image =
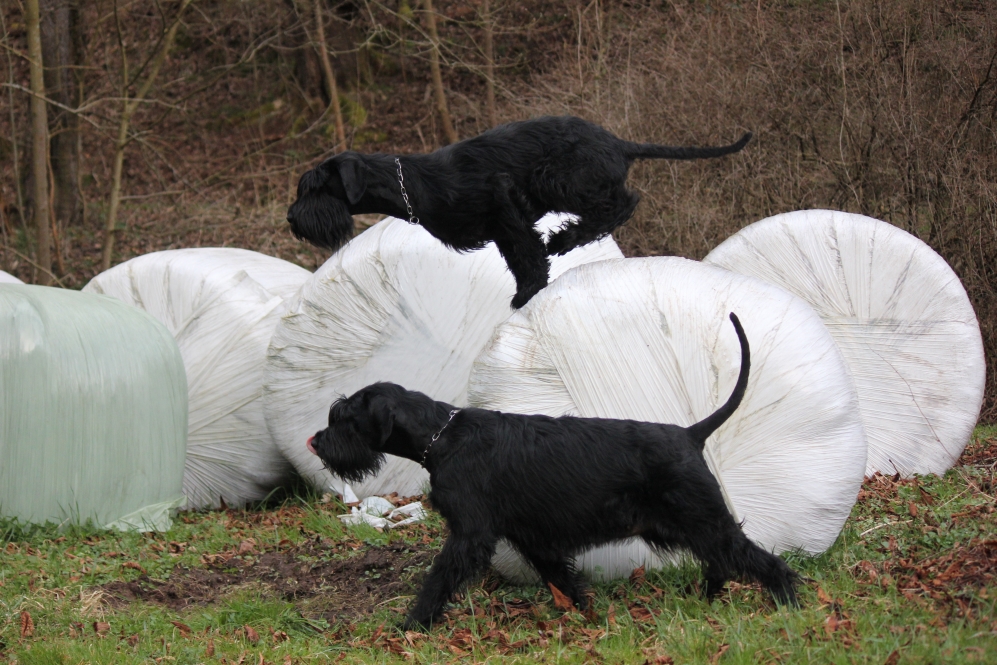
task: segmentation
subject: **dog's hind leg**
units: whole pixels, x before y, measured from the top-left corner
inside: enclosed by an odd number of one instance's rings
[[[513,199],[514,186],[508,174],[500,174],[496,178],[495,189],[496,202],[501,210],[503,222],[496,231],[495,243],[506,262],[515,279],[517,290],[511,303],[513,308],[517,309],[523,306],[538,292],[547,286],[549,278],[549,261],[546,248],[540,234]]]
[[[799,577],[781,558],[759,547],[742,534],[727,561],[734,573],[741,577],[756,580],[766,587],[778,603],[795,607],[798,606],[795,590],[795,585]]]
[[[604,196],[579,205],[578,221],[570,224],[553,234],[547,242],[546,249],[548,255],[562,255],[575,248],[597,240],[609,234],[631,218],[639,201],[639,195],[619,185]]]
[[[453,532],[435,559],[422,587],[402,626],[407,630],[422,627],[431,627],[433,621],[441,615],[450,599],[470,580],[486,570],[494,553],[497,538],[492,537],[459,535]]]
[[[704,595],[707,599],[713,599],[721,592],[727,581],[733,577],[758,581],[770,591],[778,603],[796,606],[795,584],[797,576],[782,559],[751,542],[731,517],[729,525],[716,529],[701,528],[684,533],[696,533],[692,538],[684,537],[677,541],[653,532],[644,534],[644,540],[657,549],[679,546],[690,550],[701,563],[705,580]]]

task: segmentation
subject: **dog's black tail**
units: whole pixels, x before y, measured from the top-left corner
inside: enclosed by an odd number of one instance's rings
[[[741,352],[741,366],[739,376],[733,391],[727,402],[712,414],[703,420],[691,426],[687,430],[693,439],[700,442],[701,446],[705,445],[706,439],[728,419],[738,407],[746,390],[750,366],[750,354],[748,342],[742,327],[736,315],[732,312],[730,316],[739,340]]]
[[[693,159],[714,158],[740,151],[751,139],[752,133],[748,132],[744,134],[740,140],[730,145],[717,147],[676,147],[647,143],[629,143],[626,153],[630,159],[642,158],[646,159],[653,158],[683,160]]]

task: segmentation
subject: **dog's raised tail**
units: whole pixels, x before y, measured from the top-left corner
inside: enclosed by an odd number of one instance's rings
[[[648,143],[631,143],[627,155],[632,159],[640,158],[645,159],[653,159],[651,158],[680,160],[714,158],[737,152],[744,148],[752,137],[752,132],[747,132],[736,142],[730,145],[714,147],[677,147]]]
[[[730,319],[733,324],[740,343],[741,357],[741,365],[739,375],[733,391],[726,403],[705,419],[691,426],[687,430],[692,437],[704,445],[707,438],[723,424],[734,412],[738,407],[743,397],[747,386],[750,366],[750,352],[747,338],[737,317],[734,313],[730,313]]]

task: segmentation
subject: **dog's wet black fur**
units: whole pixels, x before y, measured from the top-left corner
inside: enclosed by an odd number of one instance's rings
[[[431,153],[399,157],[405,186],[419,224],[452,249],[463,251],[479,249],[493,240],[515,278],[517,290],[511,305],[521,307],[548,283],[549,255],[559,255],[605,236],[631,218],[638,202],[638,195],[626,187],[626,177],[634,159],[696,159],[717,157],[742,150],[752,135],[747,133],[736,143],[721,147],[673,147],[622,140],[599,126],[575,117],[548,117],[503,125]],[[336,155],[300,177],[296,199],[286,214],[294,235],[324,248],[336,249],[353,236],[353,214],[378,213],[409,219],[399,182],[396,156],[385,154],[366,155],[351,151]],[[578,218],[553,234],[545,244],[534,224],[548,212],[570,213]]]
[[[471,579],[487,569],[498,539],[505,538],[529,561],[544,581],[564,592],[584,611],[589,603],[584,581],[569,560],[589,547],[638,536],[657,551],[688,550],[702,563],[707,597],[717,594],[728,579],[735,576],[760,581],[779,602],[794,605],[797,576],[781,559],[749,541],[728,510],[717,482],[702,456],[706,438],[731,416],[745,393],[750,362],[748,344],[737,318],[730,314],[741,344],[742,362],[738,381],[728,402],[704,420],[689,427],[624,420],[509,414],[474,408],[461,409],[451,417],[453,406],[390,383],[376,383],[332,404],[328,428],[317,433],[309,445],[331,471],[352,483],[378,471],[387,453],[423,463],[430,474],[432,505],[446,518],[450,533],[405,621],[405,627],[428,626],[440,616],[452,595]]]

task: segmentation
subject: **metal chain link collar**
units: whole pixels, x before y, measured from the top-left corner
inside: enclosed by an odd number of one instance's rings
[[[409,218],[409,223],[416,224],[420,223],[419,218],[414,215],[414,211],[408,196],[404,181],[400,159],[397,156],[394,160],[397,166],[398,179],[402,197],[406,207]]]
[[[423,467],[424,466],[431,447],[435,443],[452,420],[455,415],[461,410],[459,409],[450,410],[448,421],[432,436],[431,441],[424,451],[422,462]]]

